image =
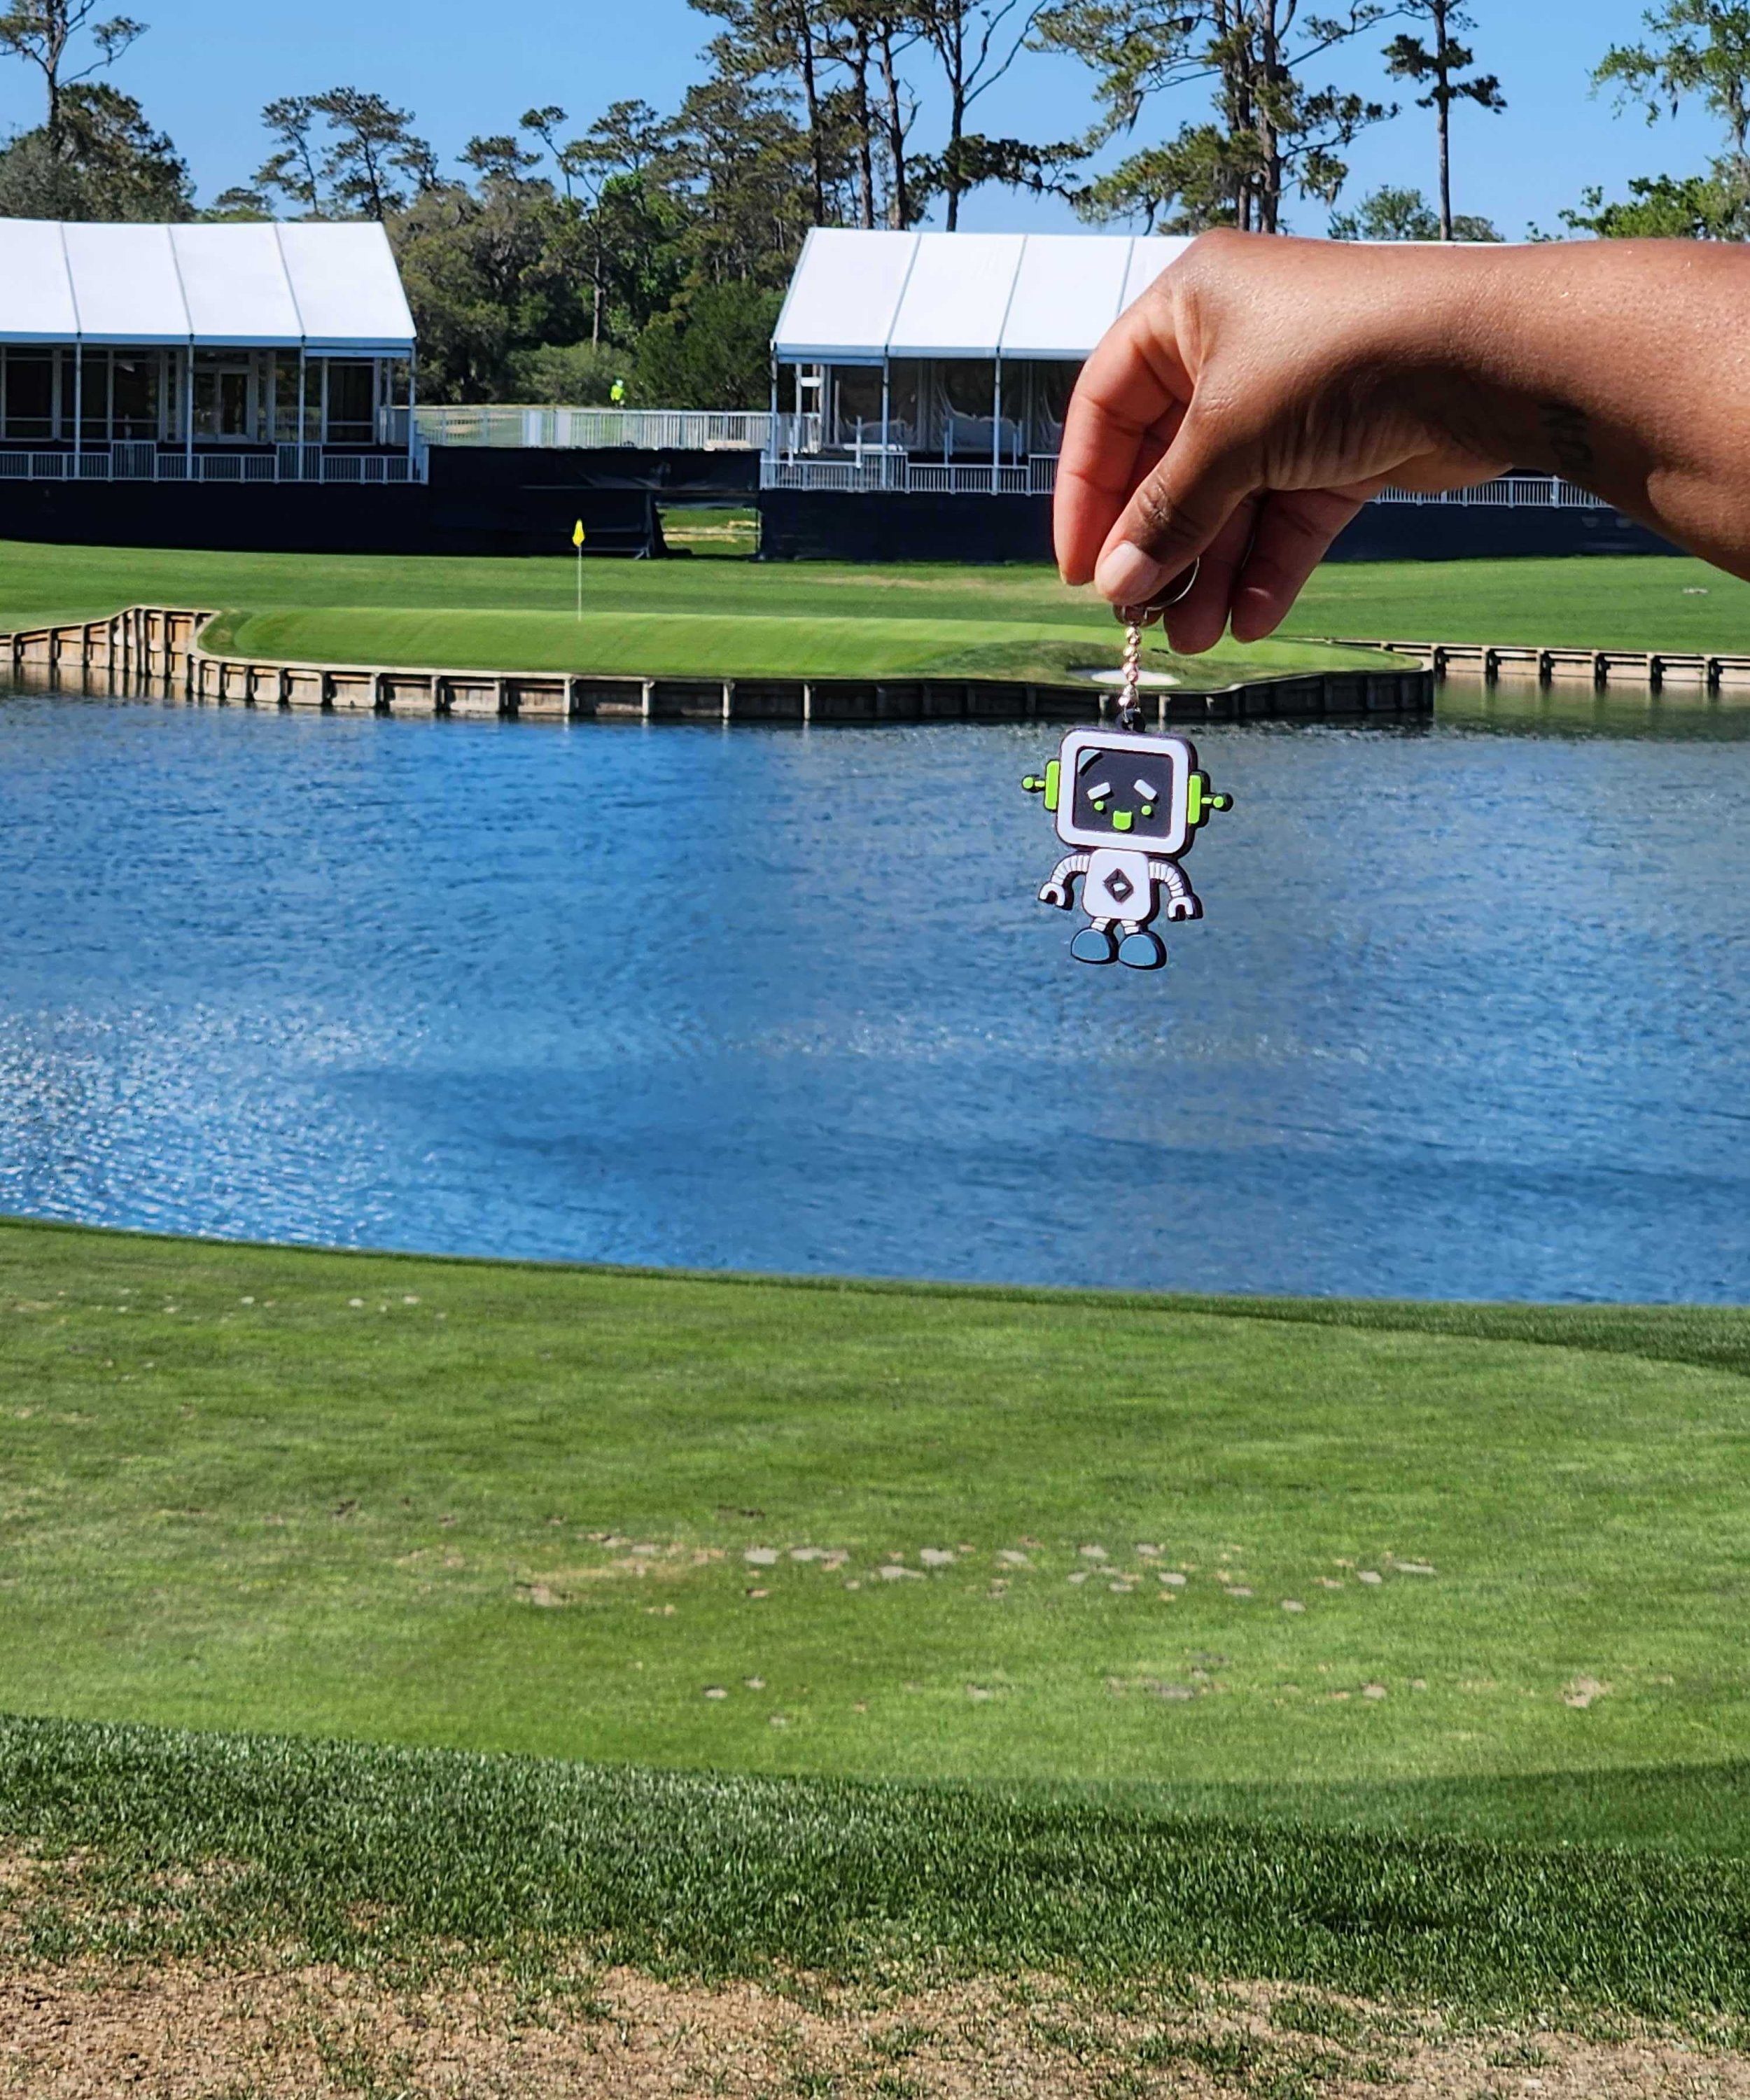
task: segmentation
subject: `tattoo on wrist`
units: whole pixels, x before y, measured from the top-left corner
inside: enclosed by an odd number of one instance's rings
[[[1558,470],[1571,479],[1580,479],[1591,471],[1595,462],[1587,417],[1583,412],[1569,403],[1551,402],[1542,404],[1540,417]]]

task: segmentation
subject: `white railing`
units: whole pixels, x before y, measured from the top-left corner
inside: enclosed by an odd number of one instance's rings
[[[765,412],[495,405],[467,406],[423,405],[415,410],[416,426],[426,444],[452,446],[558,449],[613,448],[813,452],[820,444],[821,417]]]
[[[1034,454],[1024,462],[1000,465],[919,461],[898,450],[865,448],[835,457],[769,456],[762,461],[761,485],[765,488],[864,492],[1043,495],[1055,491],[1057,460],[1054,454]],[[1442,495],[1384,488],[1374,501],[1394,505],[1443,505],[1490,508],[1608,509],[1602,498],[1549,476],[1513,475]]]
[[[1389,488],[1381,490],[1373,500],[1380,503],[1421,505],[1438,505],[1475,507],[1611,509],[1602,497],[1552,477],[1536,475],[1505,476],[1470,488],[1433,495]]]
[[[198,482],[205,483],[277,483],[305,482],[357,484],[398,484],[424,480],[423,463],[403,454],[333,452],[319,445],[281,444],[271,452],[242,452],[163,451],[149,443],[122,442],[79,452],[46,452],[20,448],[0,448],[0,480]]]
[[[885,454],[866,447],[861,457],[767,457],[761,463],[762,488],[846,492],[986,495],[995,494],[1048,495],[1055,489],[1056,461],[1055,455],[1034,455],[1025,461],[1007,464],[920,461],[894,450]]]

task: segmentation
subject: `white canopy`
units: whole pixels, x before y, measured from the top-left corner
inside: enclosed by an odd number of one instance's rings
[[[0,342],[304,349],[318,354],[408,356],[414,347],[414,327],[386,232],[375,223],[190,224],[67,223],[0,218]]]
[[[1115,317],[1188,245],[1184,239],[1093,235],[1005,235],[815,229],[808,234],[774,333],[774,354],[784,363],[879,364],[885,357],[1078,360],[1088,355]]]

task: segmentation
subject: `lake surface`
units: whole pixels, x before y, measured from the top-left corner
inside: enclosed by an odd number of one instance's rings
[[[553,1258],[1147,1287],[1502,1298],[1744,1300],[1750,1288],[1750,742],[1730,708],[1592,707],[1589,697],[1422,730],[1214,727],[1197,737],[1204,765],[1237,805],[1206,830],[1190,862],[1208,917],[1167,931],[1172,963],[1153,977],[1070,962],[1072,920],[1034,902],[1056,855],[1048,818],[1017,783],[1055,748],[1054,730],[950,725],[853,731],[401,721],[18,694],[0,704],[0,1211],[201,1233]]]

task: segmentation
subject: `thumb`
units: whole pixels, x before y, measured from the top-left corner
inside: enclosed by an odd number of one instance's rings
[[[1212,545],[1237,508],[1259,486],[1251,447],[1229,428],[1223,432],[1194,403],[1166,452],[1135,489],[1107,540],[1095,568],[1095,585],[1103,596],[1118,606],[1145,602]]]

